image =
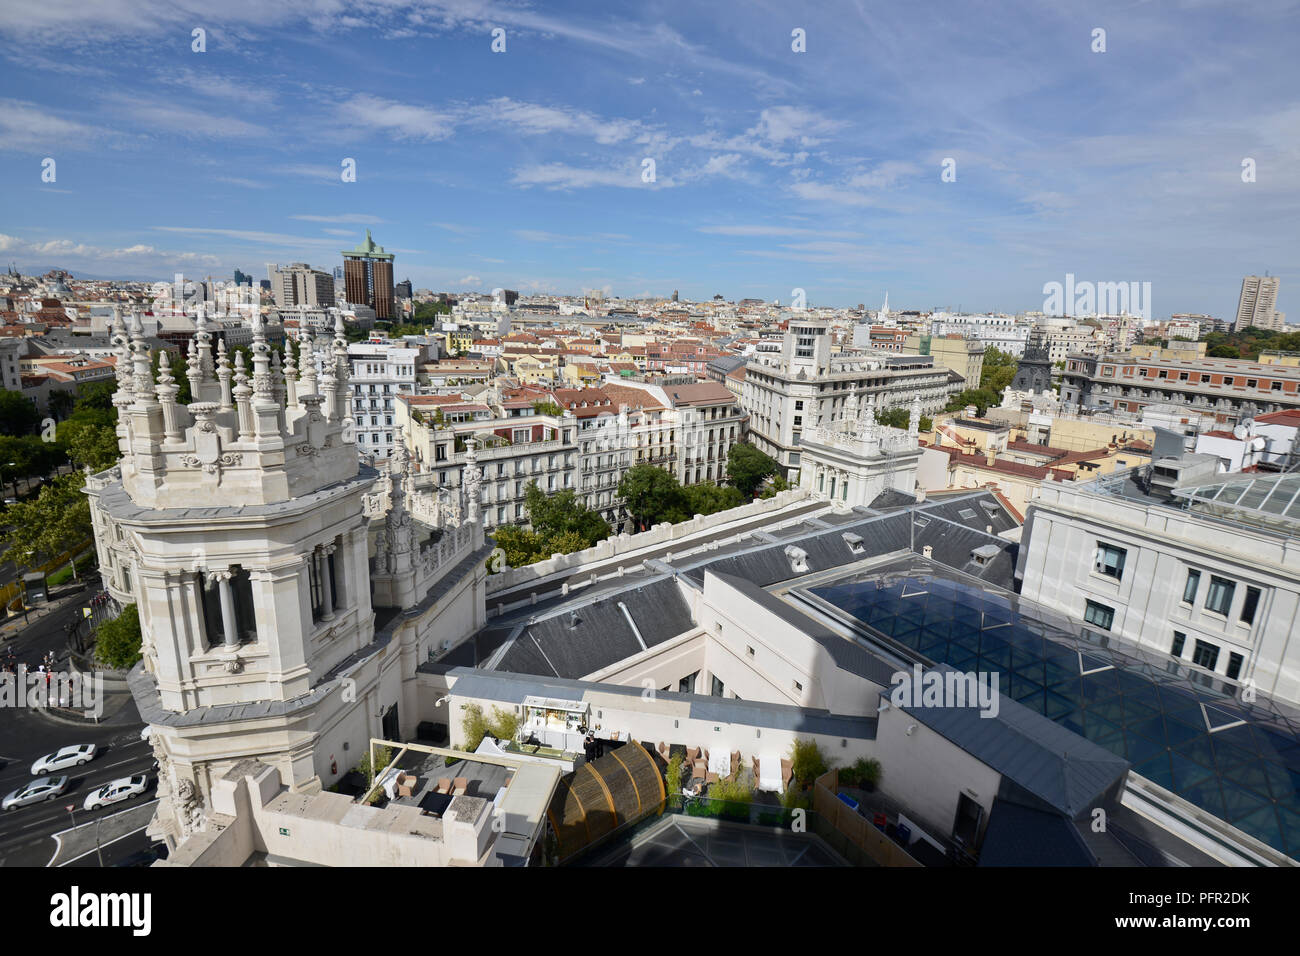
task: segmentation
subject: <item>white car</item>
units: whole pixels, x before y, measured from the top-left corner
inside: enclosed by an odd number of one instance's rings
[[[53,799],[63,793],[67,786],[69,778],[65,776],[60,776],[32,781],[4,797],[0,806],[7,811],[46,800]]]
[[[111,804],[135,798],[145,793],[148,789],[149,779],[148,775],[141,774],[115,780],[106,785],[89,792],[83,804],[83,809],[92,810]]]
[[[31,767],[31,773],[36,776],[85,764],[94,758],[97,753],[97,746],[93,744],[87,744],[65,747],[58,751],[44,756],[36,760]]]

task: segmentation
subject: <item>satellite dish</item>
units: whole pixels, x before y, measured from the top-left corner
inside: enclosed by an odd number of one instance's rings
[[[1249,430],[1244,423],[1234,426],[1233,433],[1234,437],[1240,440],[1244,440],[1249,433]]]

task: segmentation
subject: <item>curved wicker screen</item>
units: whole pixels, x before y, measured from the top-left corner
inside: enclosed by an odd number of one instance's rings
[[[666,794],[662,774],[654,758],[636,742],[630,742],[598,759],[584,764],[561,780],[547,812],[548,819],[558,839],[560,860],[564,861],[623,826],[662,811]]]

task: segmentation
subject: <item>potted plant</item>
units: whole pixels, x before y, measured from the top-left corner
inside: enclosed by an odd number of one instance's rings
[[[867,792],[874,792],[878,786],[882,773],[880,761],[874,758],[864,758],[859,759],[854,765],[857,772],[860,787]]]

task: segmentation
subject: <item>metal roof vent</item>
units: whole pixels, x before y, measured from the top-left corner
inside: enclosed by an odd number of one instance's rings
[[[580,619],[575,611],[570,611],[568,627],[571,630],[576,629],[580,622]]]
[[[808,554],[804,549],[791,545],[785,547],[784,554],[790,561],[792,570],[796,573],[807,573],[810,569],[808,563]]]
[[[853,554],[860,554],[864,552],[864,542],[862,536],[854,533],[846,532],[841,536]]]

